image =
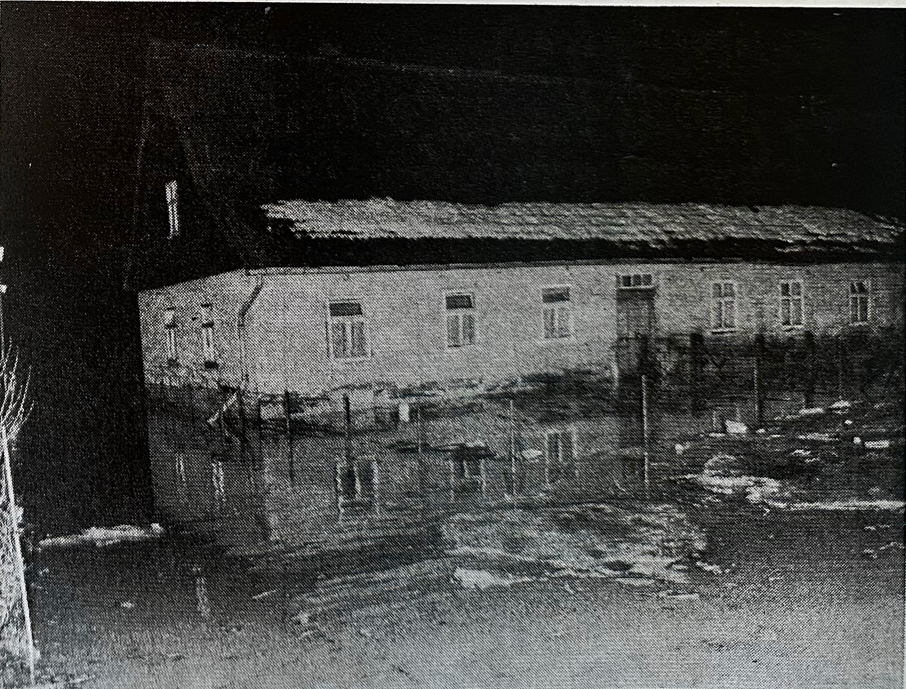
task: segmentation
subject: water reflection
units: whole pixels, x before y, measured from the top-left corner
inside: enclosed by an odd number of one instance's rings
[[[646,494],[642,426],[637,414],[591,412],[552,401],[489,399],[458,407],[418,404],[407,414],[371,414],[370,428],[354,423],[344,432],[296,429],[291,437],[262,429],[239,438],[217,427],[170,415],[153,416],[150,431],[156,505],[162,520],[207,538],[228,555],[247,557],[264,570],[279,570],[287,563],[359,559],[361,567],[377,568],[395,558],[427,557],[440,546],[440,525],[457,514],[482,513],[502,507],[579,503]],[[662,413],[652,426],[672,435],[677,428],[706,431],[710,417],[671,417]],[[655,431],[650,458],[657,465],[673,457],[673,448],[659,442]]]

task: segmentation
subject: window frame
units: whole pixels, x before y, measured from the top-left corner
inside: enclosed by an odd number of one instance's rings
[[[204,303],[200,305],[201,312],[200,323],[200,329],[202,348],[202,358],[205,368],[212,369],[219,367],[214,335],[214,324],[213,305],[210,303]]]
[[[710,332],[714,334],[722,334],[733,333],[738,330],[738,319],[739,311],[738,307],[739,289],[738,283],[735,280],[715,279],[710,281],[709,298],[709,318]],[[726,307],[728,302],[732,302],[733,312],[733,318],[732,325],[725,325],[726,317]],[[720,326],[715,326],[715,310],[718,304],[720,304],[721,322]],[[728,297],[723,293],[727,285],[731,285],[733,290],[733,297]],[[721,292],[721,296],[714,296],[714,287],[720,285]]]
[[[451,352],[461,351],[475,346],[478,342],[477,323],[477,301],[473,290],[462,289],[464,290],[443,290],[441,305],[443,317],[443,339],[446,351]],[[451,296],[468,296],[471,302],[471,308],[456,308],[452,309],[447,306],[447,299]],[[472,337],[471,342],[465,343],[463,339],[463,320],[462,316],[467,314],[472,317]],[[450,343],[450,321],[452,317],[456,320],[460,344],[456,345]]]
[[[370,341],[364,301],[357,297],[345,297],[341,298],[332,298],[325,302],[326,332],[328,359],[334,362],[351,362],[364,360],[370,357]],[[348,344],[350,353],[342,356],[337,356],[334,347],[333,326],[337,323],[342,323],[344,327],[344,339]],[[331,306],[337,304],[350,304],[357,303],[362,314],[354,316],[332,316],[331,311]],[[363,354],[356,356],[352,356],[352,326],[355,322],[362,325]]]
[[[575,324],[573,304],[573,284],[548,284],[541,286],[539,291],[541,310],[541,341],[545,343],[551,343],[569,341],[574,339],[575,331]],[[561,327],[559,312],[563,303],[568,305],[565,309],[567,313],[568,330],[566,335],[556,335],[548,337],[546,323],[547,310],[552,310],[554,314],[554,332],[559,333]],[[568,300],[557,302],[544,302],[544,294],[546,290],[556,290],[563,289],[567,290],[569,296]]]
[[[780,327],[786,330],[793,330],[804,329],[806,318],[806,299],[805,284],[802,278],[797,277],[780,280],[778,284],[778,320]],[[793,310],[793,302],[799,300],[800,312],[800,323],[794,323],[792,318]],[[789,302],[790,323],[783,323],[783,310],[784,300]],[[792,285],[799,284],[799,295],[792,295]],[[783,291],[783,285],[789,285],[789,294],[784,296]]]
[[[870,324],[872,316],[872,289],[871,280],[867,279],[860,279],[858,280],[850,280],[849,284],[847,305],[849,314],[848,323],[850,327],[864,327]],[[853,305],[856,301],[856,313],[858,317],[860,310],[858,303],[864,299],[865,307],[865,315],[864,320],[853,320]],[[853,286],[860,284],[864,287],[864,292],[853,291]]]
[[[164,310],[165,352],[168,366],[174,367],[178,364],[179,358],[177,338],[178,322],[176,315],[176,308],[169,307]]]
[[[616,290],[650,290],[655,288],[654,273],[650,272],[632,272],[628,273],[615,273],[616,286]],[[639,278],[639,284],[632,284],[626,285],[622,284],[625,278],[629,278],[630,283],[634,283],[637,275]],[[647,285],[645,279],[648,278]]]
[[[168,217],[168,239],[172,240],[180,236],[179,209],[179,193],[177,180],[173,179],[165,182],[165,194]]]

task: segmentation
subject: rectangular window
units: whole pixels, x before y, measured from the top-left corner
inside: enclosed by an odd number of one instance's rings
[[[854,281],[850,283],[849,295],[850,317],[850,323],[854,325],[864,324],[868,323],[869,317],[869,307],[870,285],[868,281]]]
[[[447,343],[448,348],[458,348],[475,344],[475,324],[474,301],[473,295],[466,293],[452,293],[445,296]]]
[[[734,282],[713,282],[711,293],[711,331],[729,331],[736,329],[736,288]]]
[[[803,310],[804,304],[803,285],[801,280],[789,280],[780,282],[780,317],[781,325],[788,327],[801,327],[803,324]]]
[[[367,348],[364,316],[360,302],[344,301],[342,302],[331,302],[329,306],[330,324],[329,323],[331,356],[336,359],[362,358],[366,356]]]
[[[558,339],[571,337],[571,310],[570,287],[566,286],[556,286],[542,289],[542,296],[544,331],[544,339]]]
[[[166,354],[168,363],[172,365],[176,363],[178,358],[176,338],[177,330],[177,322],[174,308],[164,310],[164,322],[166,342]]]
[[[653,287],[653,278],[651,273],[640,273],[636,274],[624,274],[616,276],[617,289],[638,289],[642,288],[645,289]]]
[[[169,229],[169,238],[172,239],[179,235],[178,195],[177,188],[177,182],[174,179],[165,185],[166,199],[168,213]]]
[[[210,304],[201,304],[201,332],[203,356],[205,367],[210,368],[216,368],[218,364],[216,354],[214,343],[214,325],[212,307]]]

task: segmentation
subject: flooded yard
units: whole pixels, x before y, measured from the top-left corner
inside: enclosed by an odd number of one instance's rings
[[[898,686],[902,684],[903,596],[903,427],[899,411],[889,405],[852,401],[802,411],[791,399],[774,405],[763,428],[742,431],[746,412],[733,402],[695,414],[661,405],[643,423],[635,401],[620,408],[586,397],[526,394],[448,405],[425,402],[407,415],[352,415],[350,427],[333,430],[296,425],[291,438],[275,427],[216,423],[162,411],[151,416],[150,436],[157,528],[46,544],[33,558],[35,618],[47,676],[91,687],[272,687],[774,686]]]

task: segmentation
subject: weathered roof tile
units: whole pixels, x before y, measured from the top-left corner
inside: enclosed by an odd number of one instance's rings
[[[269,219],[287,220],[296,236],[312,238],[401,239],[601,240],[620,245],[639,242],[667,247],[683,241],[750,240],[799,245],[805,248],[825,243],[893,245],[903,233],[903,225],[893,220],[868,216],[851,210],[819,207],[785,206],[752,208],[690,203],[674,204],[624,203],[573,204],[567,203],[507,203],[495,206],[483,206],[431,201],[397,201],[390,199],[315,201],[290,200],[262,206]]]

